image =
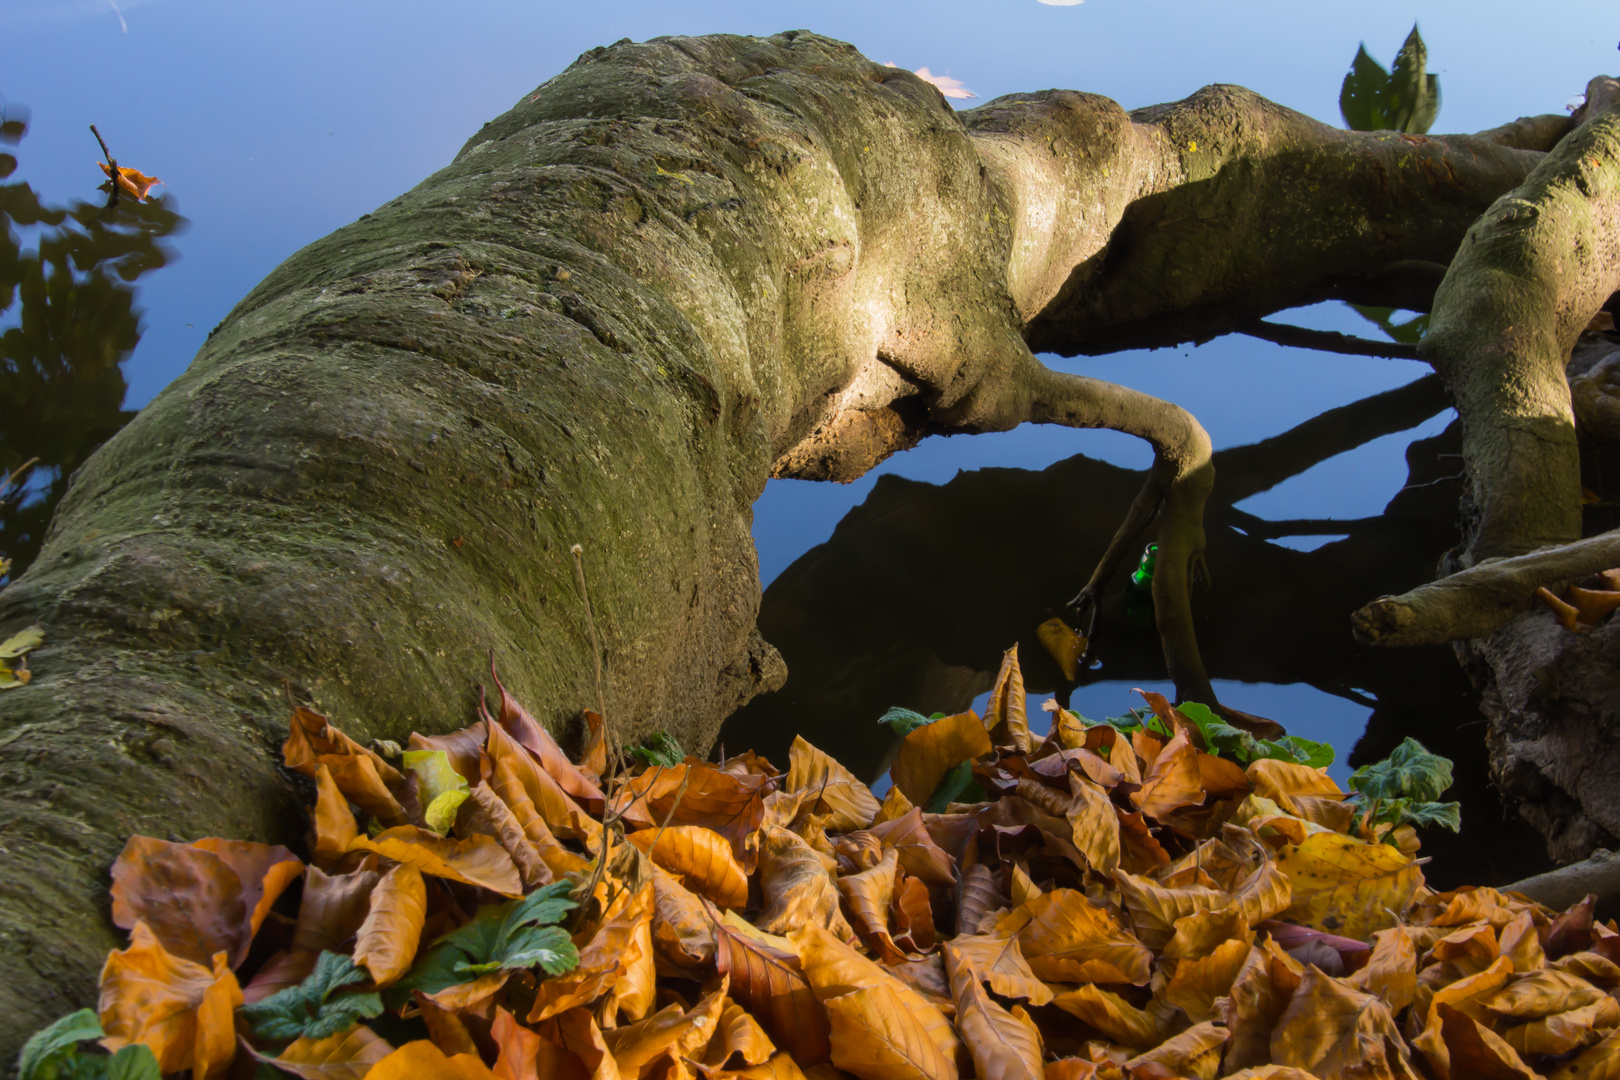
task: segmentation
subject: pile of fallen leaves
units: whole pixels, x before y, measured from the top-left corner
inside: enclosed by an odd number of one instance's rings
[[[597,717],[577,763],[507,693],[472,727],[376,752],[305,709],[295,711],[284,757],[315,789],[308,865],[285,848],[241,841],[132,839],[113,868],[112,914],[131,942],[106,960],[97,1012],[81,1011],[38,1034],[23,1055],[20,1078],[292,1075],[310,1080],[803,1080],[952,1080],[1082,1080],[1089,1077],[1587,1077],[1620,1071],[1620,933],[1594,921],[1591,900],[1560,914],[1492,888],[1426,889],[1410,821],[1436,814],[1438,760],[1411,748],[1345,791],[1309,763],[1311,744],[1264,743],[1148,694],[1153,714],[1097,725],[1054,707],[1049,738],[1031,737],[1015,653],[1010,653],[986,716],[912,717],[883,799],[825,753],[797,739],[784,772],[750,752],[714,764],[645,750],[640,768],[618,770]],[[978,798],[926,811],[946,783]]]

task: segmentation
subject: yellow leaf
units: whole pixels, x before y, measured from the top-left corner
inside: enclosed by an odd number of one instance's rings
[[[365,967],[378,987],[388,986],[410,968],[416,954],[426,914],[426,888],[421,872],[414,864],[400,862],[388,871],[371,892],[368,915],[359,932],[353,955],[356,963]]]
[[[894,970],[877,964],[820,927],[807,926],[791,935],[791,943],[797,949],[804,976],[808,981],[817,1000],[821,1002],[847,994],[861,988],[882,984],[889,985],[902,1006],[916,1016],[947,1058],[956,1061],[961,1044],[950,1022],[918,991],[897,977]]]
[[[1073,843],[1098,873],[1110,875],[1119,867],[1121,854],[1121,831],[1118,811],[1102,787],[1083,777],[1071,773],[1069,782],[1073,802],[1065,815],[1072,831]]]
[[[1200,804],[1204,798],[1202,776],[1198,762],[1199,752],[1190,742],[1185,731],[1178,731],[1156,756],[1142,782],[1142,788],[1130,795],[1132,804],[1147,817],[1161,818],[1182,807]]]
[[[729,981],[723,977],[717,989],[706,996],[690,1009],[674,1004],[645,1019],[627,1026],[603,1031],[602,1038],[613,1057],[622,1076],[635,1077],[656,1060],[666,1054],[676,1060],[698,1055],[715,1033],[725,1004]]]
[[[916,728],[903,738],[891,768],[891,776],[895,787],[913,804],[926,804],[947,772],[964,762],[992,753],[991,740],[983,722],[972,710],[934,721]]]
[[[654,886],[649,881],[640,891],[622,892],[587,942],[579,950],[579,963],[573,971],[542,981],[527,1020],[532,1024],[550,1018],[579,1005],[587,1005],[609,992],[639,956],[638,927],[651,920]]]
[[[1292,903],[1284,915],[1284,919],[1362,941],[1395,924],[1406,912],[1423,880],[1420,868],[1412,859],[1386,844],[1363,842],[1340,834],[1323,832],[1307,836],[1303,844],[1285,846],[1277,861],[1292,889]]]
[[[884,798],[873,822],[874,825],[900,818],[912,809],[913,805],[898,786],[891,786]],[[785,822],[777,822],[777,824],[788,824]],[[797,793],[801,798],[803,793]],[[795,796],[786,796],[790,798]]]
[[[1374,994],[1386,1003],[1392,1013],[1398,1013],[1412,1002],[1416,994],[1417,954],[1410,932],[1403,925],[1377,932],[1368,963],[1347,980],[1359,990]]]
[[[1271,1055],[1273,1064],[1296,1067],[1315,1073],[1326,1073],[1328,1063],[1348,1076],[1409,1076],[1411,1072],[1402,1038],[1387,1007],[1372,995],[1360,993],[1343,981],[1326,976],[1313,966],[1308,966],[1298,988],[1277,1023],[1271,1038]]]
[[[1055,662],[1068,682],[1076,682],[1079,672],[1079,662],[1087,647],[1088,640],[1057,616],[1042,622],[1037,629],[1037,638]]]
[[[36,648],[43,643],[44,635],[42,628],[36,624],[13,635],[0,643],[0,658],[7,659],[17,658]]]
[[[728,1003],[724,1008],[717,1028],[704,1055],[704,1062],[711,1067],[734,1068],[739,1061],[742,1068],[764,1065],[777,1053],[774,1044],[753,1016],[736,1003]]]
[[[715,940],[713,927],[698,898],[667,872],[655,865],[652,869],[655,901],[651,927],[655,955],[658,962],[666,964],[676,973],[692,973],[713,963],[715,952]]]
[[[1141,1075],[1168,1075],[1150,1071],[1150,1067],[1167,1070],[1169,1075],[1207,1080],[1214,1080],[1219,1068],[1226,1041],[1226,1030],[1213,1022],[1204,1021],[1162,1043],[1157,1047],[1127,1061],[1127,1070],[1141,1070]]]
[[[1192,885],[1174,888],[1163,886],[1149,879],[1120,870],[1113,875],[1123,894],[1124,907],[1129,911],[1134,935],[1150,949],[1162,949],[1173,938],[1177,921],[1189,915],[1230,906],[1231,898],[1225,892],[1202,885]]]
[[[1301,764],[1273,759],[1261,759],[1251,763],[1246,770],[1256,795],[1270,799],[1287,812],[1301,817],[1299,806],[1292,800],[1295,795],[1343,797],[1344,793],[1325,771],[1310,768]]]
[[[1038,1031],[991,999],[980,985],[981,973],[973,969],[972,963],[947,946],[946,965],[950,974],[958,1028],[973,1060],[976,1076],[982,1080],[1044,1080],[1043,1047]]]
[[[1620,1077],[1620,1032],[1614,1032],[1606,1036],[1595,1045],[1585,1051],[1550,1075],[1547,1080],[1615,1080]]]
[[[1439,1007],[1448,1006],[1480,1019],[1488,1015],[1482,1003],[1494,995],[1512,973],[1512,960],[1506,957],[1500,957],[1483,971],[1456,981],[1436,991],[1428,1005],[1424,1028],[1411,1042],[1412,1046],[1423,1053],[1435,1071],[1444,1078],[1449,1072],[1449,1056],[1442,1032],[1443,1022]]]
[[[1620,1026],[1620,1004],[1608,995],[1601,995],[1595,1001],[1542,1017],[1508,1029],[1502,1033],[1505,1042],[1521,1055],[1561,1055],[1595,1043],[1606,1033]],[[1495,1004],[1487,1002],[1487,1009]]]
[[[888,963],[901,963],[907,958],[905,952],[898,947],[890,934],[889,913],[895,894],[898,854],[891,848],[877,865],[868,870],[838,878],[837,886],[845,900],[851,924],[864,941]]]

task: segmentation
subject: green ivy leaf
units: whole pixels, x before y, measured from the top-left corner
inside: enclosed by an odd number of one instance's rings
[[[879,720],[879,724],[888,725],[897,736],[903,736],[931,722],[931,718],[909,709],[896,706],[888,709]]]
[[[1415,803],[1434,803],[1452,783],[1452,764],[1450,760],[1431,753],[1418,741],[1408,737],[1385,760],[1358,768],[1349,779],[1350,789],[1359,795],[1378,800],[1405,799]]]
[[[682,764],[685,754],[677,741],[666,731],[657,731],[648,736],[642,745],[630,748],[630,753],[649,766],[673,767]]]
[[[18,1080],[56,1080],[65,1062],[77,1053],[78,1044],[83,1041],[101,1038],[104,1033],[96,1012],[87,1008],[62,1017],[34,1034],[23,1047],[18,1059]]]
[[[1405,806],[1403,815],[1404,821],[1399,823],[1409,823],[1416,827],[1436,826],[1445,828],[1455,833],[1461,830],[1460,802],[1417,802]]]
[[[301,1037],[326,1038],[359,1022],[379,1015],[383,1010],[382,1000],[376,992],[338,994],[343,988],[369,979],[369,972],[356,965],[349,956],[323,951],[310,975],[297,986],[286,988],[259,1001],[241,1006],[238,1013],[248,1021],[256,1037],[268,1041],[291,1041]]]

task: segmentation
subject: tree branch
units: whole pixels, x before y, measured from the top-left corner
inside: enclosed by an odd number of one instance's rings
[[[1415,347],[1396,342],[1382,342],[1333,331],[1322,331],[1286,324],[1279,324],[1256,319],[1236,325],[1233,329],[1237,332],[1281,345],[1351,355],[1417,360],[1419,356]]]

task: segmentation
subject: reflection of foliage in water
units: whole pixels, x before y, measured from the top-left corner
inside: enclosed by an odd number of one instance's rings
[[[13,573],[20,573],[37,554],[48,522],[72,472],[134,414],[122,408],[127,385],[120,366],[141,338],[141,310],[135,306],[133,282],[176,257],[160,240],[181,231],[185,223],[167,197],[138,204],[126,196],[112,205],[76,201],[69,207],[45,206],[27,182],[0,183],[0,321],[0,474],[8,474],[32,458],[39,458],[31,476],[0,503],[0,552],[14,559]],[[14,146],[26,132],[26,120],[16,106],[0,116],[0,141]],[[0,182],[16,171],[17,157],[0,151]],[[25,250],[18,228],[38,230],[37,246]]]

